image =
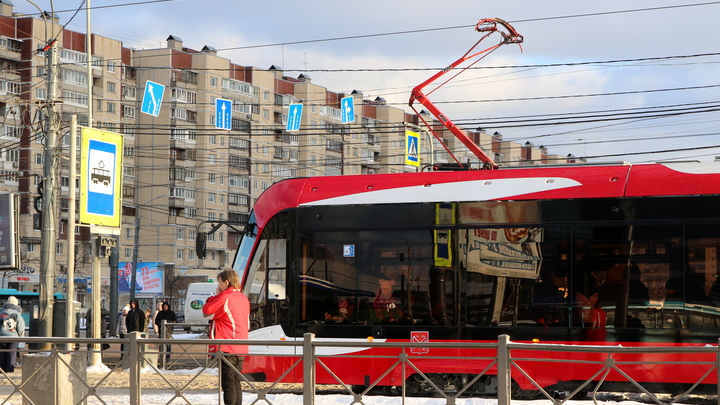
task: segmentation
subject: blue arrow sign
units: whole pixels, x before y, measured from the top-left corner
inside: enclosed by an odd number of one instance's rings
[[[216,117],[215,122],[215,127],[219,129],[230,130],[232,121],[232,101],[223,99],[216,99],[215,114]]]
[[[165,88],[165,86],[160,84],[149,81],[147,81],[146,84],[141,107],[141,112],[150,115],[157,117],[159,115]]]
[[[294,131],[298,131],[300,128],[302,116],[302,112],[303,106],[302,104],[290,104],[289,106],[287,122],[286,130],[289,132]]]
[[[341,123],[343,124],[350,123],[355,121],[354,106],[354,99],[351,95],[350,97],[346,97],[341,99]]]

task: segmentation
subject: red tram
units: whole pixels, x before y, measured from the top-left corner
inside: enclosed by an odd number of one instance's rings
[[[413,333],[422,332],[432,342],[494,341],[503,333],[515,341],[636,346],[679,345],[716,345],[720,336],[720,287],[718,264],[720,245],[720,163],[622,164],[503,168],[499,169],[290,179],[272,185],[258,200],[243,235],[234,263],[253,306],[251,339],[300,339],[308,331],[322,339],[409,342]],[[434,355],[458,356],[456,361],[429,360],[423,369],[447,391],[483,370],[488,362],[467,360],[484,354],[448,349]],[[353,359],[349,354],[377,354],[379,350],[365,349],[327,360],[345,383],[364,386],[376,381],[391,364],[389,360]],[[696,366],[671,365],[635,370],[638,381],[651,384],[659,391],[678,391],[696,382],[701,373]],[[248,357],[243,372],[271,382],[280,377],[299,354],[287,353],[289,357]],[[549,363],[533,375],[543,386],[568,385],[589,373],[585,366]],[[495,393],[492,375],[479,380],[468,393]],[[402,384],[400,368],[381,379],[380,385],[397,386]],[[422,392],[425,385],[410,371],[407,387],[413,392]],[[317,383],[337,383],[321,369],[317,376]],[[284,382],[301,382],[302,370],[286,375]],[[715,393],[716,378],[712,375],[702,382]],[[528,381],[517,378],[519,389],[533,389]],[[656,359],[671,360],[668,355],[657,354]]]

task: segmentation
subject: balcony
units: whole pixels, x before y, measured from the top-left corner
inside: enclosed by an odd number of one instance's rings
[[[4,37],[0,37],[0,58],[13,60],[14,61],[20,61],[21,59],[22,41],[11,38]]]

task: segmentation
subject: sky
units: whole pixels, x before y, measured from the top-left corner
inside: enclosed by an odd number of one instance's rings
[[[517,0],[505,1],[449,0],[334,2],[320,1],[138,0],[90,0],[92,32],[122,41],[124,46],[139,49],[164,48],[169,34],[182,38],[185,46],[199,51],[206,45],[216,48],[219,55],[241,65],[266,69],[273,65],[283,68],[287,76],[309,75],[314,83],[338,93],[361,92],[368,101],[382,96],[391,105],[411,111],[407,105],[411,89],[462,56],[482,37],[473,27],[482,18],[500,18],[510,23],[524,39],[523,45],[505,45],[431,94],[430,98],[454,123],[470,129],[483,128],[489,133],[500,132],[504,140],[545,146],[551,154],[586,157],[589,162],[650,162],[666,160],[711,160],[720,155],[720,69],[719,26],[720,1],[684,0],[609,0],[598,2]],[[84,4],[81,0],[34,0],[38,8],[54,10],[71,31],[86,32],[86,11],[74,12]],[[15,11],[37,14],[38,10],[27,0],[13,0]],[[480,43],[480,50],[500,42],[496,33]]]

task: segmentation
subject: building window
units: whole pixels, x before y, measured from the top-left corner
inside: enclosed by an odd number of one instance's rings
[[[177,239],[180,240],[184,240],[185,238],[185,229],[181,228],[178,228],[177,231]]]
[[[126,198],[133,198],[135,195],[135,190],[134,186],[131,186],[123,185],[123,197]]]
[[[84,107],[88,107],[88,98],[87,94],[78,93],[66,90],[62,90],[62,98],[65,103],[75,106]]]
[[[43,164],[43,154],[41,153],[39,153],[35,155],[35,163],[41,165]]]
[[[216,183],[216,174],[214,173],[210,173],[208,177],[208,179],[209,183],[214,184]]]
[[[27,251],[28,253],[32,253],[35,252],[35,244],[31,243],[28,243],[27,246]]]
[[[116,93],[116,83],[114,82],[107,82],[107,91],[110,93]]]
[[[135,99],[136,97],[136,88],[127,86],[122,86],[122,91],[124,96],[128,98]]]
[[[215,203],[216,201],[216,193],[208,193],[208,202],[211,203]]]
[[[218,87],[218,78],[216,77],[211,77],[211,87],[216,88]]]
[[[107,71],[111,73],[115,73],[116,69],[116,63],[114,62],[108,61],[107,64]]]
[[[130,106],[126,105],[123,105],[122,108],[123,108],[123,112],[122,114],[124,118],[135,118],[136,112],[136,111],[135,107]]]
[[[124,258],[129,259],[131,259],[133,254],[133,248],[124,248]]]
[[[55,249],[55,253],[58,254],[62,254],[63,252],[63,247],[62,243],[56,243]]]
[[[177,259],[180,260],[184,260],[184,249],[178,249],[177,252]]]
[[[249,203],[249,196],[245,195],[237,194],[232,194],[232,193],[228,195],[228,204],[233,205],[248,205]]]

